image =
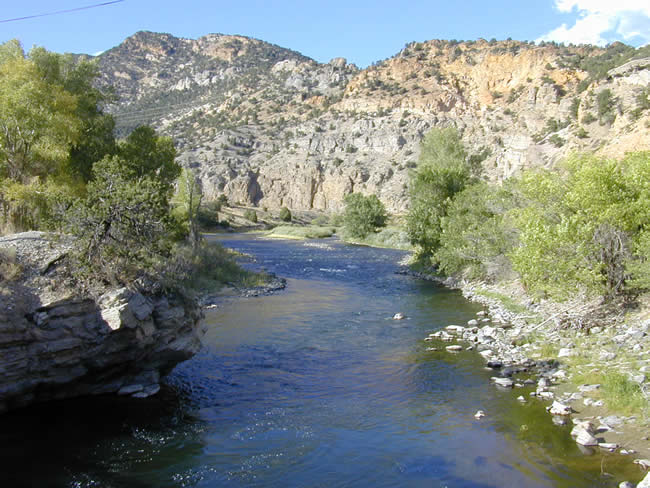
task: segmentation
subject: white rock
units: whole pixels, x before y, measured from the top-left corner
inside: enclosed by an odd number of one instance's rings
[[[467,325],[471,327],[476,326],[477,326],[479,322],[475,319],[472,319],[467,322]]]
[[[641,373],[642,374],[630,375],[630,380],[635,383],[639,384],[643,384],[644,383],[646,379],[645,375]]]
[[[554,401],[550,408],[549,412],[553,415],[563,415],[561,416],[569,415],[573,412],[570,406],[562,404],[556,400],[557,401]]]
[[[558,358],[567,357],[574,355],[574,350],[573,350],[569,348],[561,348],[558,353]]]
[[[526,403],[526,401],[525,397],[524,397],[520,395],[521,396],[517,397],[517,400],[522,403]]]
[[[539,392],[538,390],[537,395],[538,396],[545,399],[553,399],[554,397],[554,396],[553,392],[545,391],[543,391]]]
[[[577,437],[581,432],[585,432],[591,435],[595,433],[594,425],[590,421],[580,420],[574,419],[575,426],[573,428],[570,434],[573,437]]]
[[[493,382],[499,386],[506,387],[512,387],[514,386],[514,382],[512,379],[508,378],[492,377],[491,379]]]
[[[636,488],[650,488],[650,473],[648,473],[641,482],[637,484]]]
[[[458,345],[451,345],[446,347],[445,349],[449,352],[458,352],[462,350],[463,348],[462,346]]]
[[[587,392],[591,392],[596,390],[600,388],[602,386],[599,384],[593,384],[591,385],[582,385],[578,386],[578,390],[583,393]]]
[[[461,334],[463,333],[465,329],[463,326],[453,325],[449,325],[444,328],[450,333],[454,333]]]
[[[613,451],[617,449],[618,448],[618,444],[614,443],[600,442],[598,445],[599,448],[608,450]]]
[[[402,320],[406,318],[406,317],[403,313],[399,312],[397,313],[395,313],[393,317],[392,316],[393,320]]]
[[[617,353],[604,351],[600,353],[599,358],[600,361],[610,361],[615,359],[616,358],[616,354]]]
[[[479,419],[485,416],[485,412],[483,410],[479,410],[475,413],[474,417],[478,419]]]
[[[478,353],[486,359],[492,356],[493,355],[493,351],[489,349],[485,349],[487,350],[481,351]]]
[[[633,461],[635,464],[639,464],[643,469],[647,469],[650,468],[650,460],[646,459],[636,459]]]
[[[594,446],[598,445],[598,440],[588,432],[585,430],[581,430],[579,434],[577,435],[576,439],[576,443],[577,443],[583,446]]]

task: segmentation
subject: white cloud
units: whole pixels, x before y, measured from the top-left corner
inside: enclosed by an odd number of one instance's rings
[[[540,37],[537,41],[553,41],[565,43],[605,45],[616,40],[620,40],[637,44],[645,44],[650,43],[650,2],[643,0],[555,0],[555,8],[559,11],[565,13],[577,13],[577,19],[573,25],[564,24]]]

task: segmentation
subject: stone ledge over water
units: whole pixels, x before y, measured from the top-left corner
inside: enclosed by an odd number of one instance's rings
[[[15,276],[0,281],[0,412],[39,402],[92,394],[116,393],[138,397],[150,396],[158,391],[160,378],[170,372],[176,364],[193,356],[200,349],[200,327],[201,311],[199,305],[178,296],[141,292],[123,287],[105,288],[95,297],[81,295],[66,278],[60,267],[69,246],[64,239],[53,239],[41,232],[30,232],[0,238],[0,249],[14,261],[17,270]]]

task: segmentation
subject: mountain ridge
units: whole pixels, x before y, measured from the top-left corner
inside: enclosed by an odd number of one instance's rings
[[[457,126],[471,156],[482,160],[485,178],[496,183],[530,167],[552,167],[573,151],[594,151],[605,156],[619,157],[627,151],[650,149],[647,94],[650,81],[650,64],[638,59],[626,68],[615,62],[649,54],[618,43],[609,47],[538,45],[516,41],[430,41],[408,44],[397,54],[362,70],[341,57],[321,64],[295,51],[243,36],[212,34],[194,40],[141,31],[99,57],[102,84],[114,86],[119,102],[109,108],[123,133],[142,123],[150,124],[176,140],[180,163],[196,171],[208,200],[224,194],[232,201],[271,208],[287,207],[301,210],[340,211],[345,195],[351,192],[376,193],[391,212],[402,213],[408,209],[408,171],[416,166],[421,138],[432,126]],[[601,71],[613,63],[617,69],[603,75]]]

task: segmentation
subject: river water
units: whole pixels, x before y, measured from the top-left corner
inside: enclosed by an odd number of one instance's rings
[[[0,417],[0,478],[7,480],[0,486],[129,487],[357,487],[613,487],[627,476],[640,477],[622,456],[581,453],[565,428],[554,427],[541,402],[519,403],[515,397],[531,390],[502,390],[491,384],[481,356],[468,350],[459,354],[425,350],[432,344],[421,341],[429,333],[450,324],[464,324],[481,308],[465,300],[458,292],[396,273],[403,252],[345,245],[333,240],[307,241],[273,241],[237,236],[225,238],[224,245],[257,257],[251,266],[264,268],[288,279],[287,290],[268,296],[227,301],[217,309],[206,311],[207,331],[202,352],[176,368],[161,395],[145,400],[107,397],[74,400],[33,407]],[[396,311],[407,315],[407,320],[391,320]],[[473,414],[481,408],[487,415],[478,421]]]

